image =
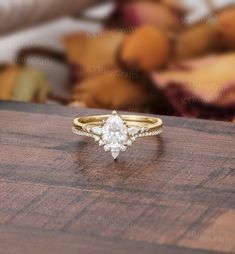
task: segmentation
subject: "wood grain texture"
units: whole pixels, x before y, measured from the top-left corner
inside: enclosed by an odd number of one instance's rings
[[[15,103],[0,102],[0,253],[8,254],[95,253],[188,253],[235,253],[235,125],[230,123],[184,119],[173,117],[163,117],[165,128],[161,137],[152,137],[140,139],[125,153],[121,154],[118,160],[115,164],[110,156],[91,139],[74,135],[71,131],[71,125],[73,118],[83,114],[104,113],[104,111]]]

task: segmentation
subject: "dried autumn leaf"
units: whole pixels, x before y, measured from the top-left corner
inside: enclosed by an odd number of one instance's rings
[[[87,107],[98,108],[120,109],[141,108],[149,102],[151,96],[146,92],[145,88],[131,80],[125,77],[125,75],[121,71],[117,71],[99,75],[88,78],[81,82],[75,87],[73,97],[73,105],[86,105]]]
[[[201,23],[192,26],[183,31],[180,34],[176,39],[175,48],[175,56],[176,60],[188,59],[203,55],[203,54],[207,54],[216,48],[216,37],[215,28],[212,24],[208,23]]]
[[[14,88],[16,79],[20,71],[20,68],[17,66],[9,66],[11,67],[6,67],[2,70],[0,72],[0,100],[10,100],[12,97],[12,92]]]
[[[107,70],[113,69],[117,66],[116,59],[116,52],[124,38],[125,34],[120,32],[111,30],[107,30],[97,34],[90,34],[83,32],[79,33],[69,36],[64,39],[64,43],[66,48],[68,61],[73,66],[73,70],[76,72],[77,80],[81,78],[101,73]]]
[[[235,77],[234,73],[235,59],[235,52],[230,54],[218,55],[207,57],[203,59],[195,60],[186,62],[179,64],[179,68],[175,70],[165,71],[160,73],[156,73],[153,75],[156,85],[161,88],[164,89],[173,84],[178,85],[180,89],[187,91],[199,100],[205,103],[221,106],[227,105],[235,103]],[[185,98],[180,98],[183,100]]]
[[[166,35],[161,31],[155,27],[149,26],[142,26],[144,27],[137,28],[134,32],[127,36],[122,45],[119,57],[122,63],[130,69],[134,70],[151,71],[156,70],[166,65],[169,59],[170,55],[171,48],[170,43]]]
[[[215,26],[216,26],[218,36],[217,37],[218,41],[220,42],[221,46],[227,49],[235,49],[235,7],[231,8],[229,8],[222,11],[217,15]]]

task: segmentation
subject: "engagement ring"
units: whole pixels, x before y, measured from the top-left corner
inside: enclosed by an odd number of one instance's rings
[[[132,145],[135,140],[140,137],[153,136],[158,135],[162,132],[163,128],[163,121],[159,118],[145,116],[131,115],[120,115],[115,111],[111,115],[84,116],[74,119],[72,130],[74,133],[78,135],[90,137],[95,139],[95,141],[99,142],[99,146],[103,146],[105,151],[110,151],[114,160],[118,157],[120,151],[126,151],[127,147]]]

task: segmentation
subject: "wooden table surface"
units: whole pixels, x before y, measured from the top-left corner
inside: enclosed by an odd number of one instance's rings
[[[0,254],[71,254],[86,254],[97,253],[108,254],[155,253],[165,254],[178,253],[182,254],[213,253],[235,253],[235,124],[220,122],[193,120],[164,116],[165,128],[161,138],[151,137],[140,139],[125,153],[121,154],[118,160],[115,164],[109,153],[105,153],[92,139],[76,136],[71,131],[71,122],[77,115],[98,113],[98,111],[63,107],[0,102]]]

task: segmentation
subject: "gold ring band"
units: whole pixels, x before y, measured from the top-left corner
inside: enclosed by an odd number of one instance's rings
[[[159,135],[162,131],[163,127],[163,123],[160,118],[144,116],[134,115],[118,115],[116,111],[113,111],[112,115],[83,116],[78,118],[74,119],[73,124],[72,131],[76,134],[83,136],[91,137],[98,141],[100,146],[104,146],[104,151],[111,151],[113,158],[116,159],[121,151],[125,151],[127,147],[132,145],[136,138],[142,137]]]

